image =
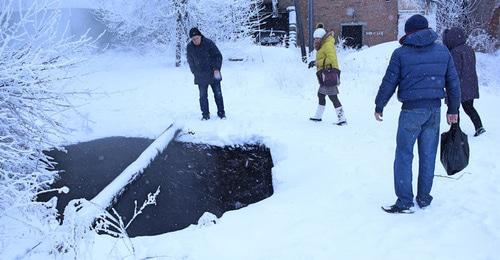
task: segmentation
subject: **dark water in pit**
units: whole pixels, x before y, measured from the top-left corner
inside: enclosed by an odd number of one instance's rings
[[[148,193],[154,193],[159,185],[161,191],[157,198],[157,204],[146,207],[142,214],[137,217],[127,230],[130,237],[159,234],[179,230],[196,223],[204,212],[210,212],[219,217],[226,211],[238,209],[266,198],[273,194],[271,170],[273,166],[270,150],[263,145],[255,144],[222,147],[173,141],[149,166],[138,180],[129,185],[113,206],[127,224],[134,211],[134,200],[141,206]],[[69,194],[58,194],[58,209],[61,214],[69,201],[76,198],[92,199],[145,150],[153,140],[140,138],[111,137],[73,145],[66,147],[67,153],[52,151],[48,153],[58,164],[57,169],[65,171],[52,187],[68,186],[70,190]],[[45,194],[37,199],[44,201],[49,199],[55,194]]]

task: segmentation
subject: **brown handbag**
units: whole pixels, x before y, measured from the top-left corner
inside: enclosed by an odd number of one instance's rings
[[[317,72],[317,74],[318,80],[321,86],[328,87],[334,87],[339,85],[340,83],[340,70],[329,66],[329,68],[325,67]],[[324,64],[326,60],[326,57],[323,63]]]

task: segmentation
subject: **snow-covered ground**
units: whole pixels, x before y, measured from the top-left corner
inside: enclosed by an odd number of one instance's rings
[[[500,163],[498,153],[500,142],[500,118],[497,113],[500,102],[500,78],[497,69],[499,62],[498,55],[478,54],[481,99],[475,102],[487,131],[483,136],[474,139],[472,122],[464,116],[462,128],[469,136],[471,155],[469,166],[454,179],[436,177],[432,194],[435,200],[429,208],[407,215],[390,215],[379,209],[381,205],[392,204],[395,200],[392,166],[394,157],[396,130],[400,104],[394,96],[384,111],[384,122],[376,122],[373,117],[375,96],[392,52],[399,44],[392,42],[355,52],[338,54],[343,77],[339,97],[344,107],[349,125],[342,127],[335,126],[336,117],[332,104],[328,103],[322,123],[308,121],[317,105],[315,71],[299,61],[299,50],[269,47],[220,46],[224,56],[222,88],[228,120],[216,120],[214,99],[209,91],[210,106],[213,117],[210,121],[202,121],[198,103],[198,91],[188,67],[174,68],[172,57],[164,54],[138,56],[110,51],[90,61],[81,71],[90,72],[71,87],[77,89],[93,89],[96,94],[89,100],[73,100],[86,120],[72,113],[64,115],[65,121],[76,130],[65,142],[71,143],[110,136],[138,136],[155,138],[174,121],[196,134],[183,136],[182,140],[220,145],[260,141],[270,147],[275,166],[273,172],[274,195],[265,200],[236,211],[227,212],[214,226],[191,226],[183,230],[157,236],[133,238],[136,258],[187,259],[498,259],[500,242]],[[96,236],[94,247],[79,256],[91,259],[103,259],[111,257],[134,258],[124,244],[107,236]],[[445,172],[438,161],[436,175],[445,176]],[[245,58],[243,62],[226,61],[231,57]],[[413,166],[415,179],[418,167],[417,155]],[[441,133],[449,128],[442,119]],[[443,120],[446,111],[443,105]],[[43,256],[35,253],[34,258]]]

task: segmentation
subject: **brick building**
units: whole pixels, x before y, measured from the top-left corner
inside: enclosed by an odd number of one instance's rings
[[[493,36],[498,40],[500,40],[500,30],[499,26],[500,22],[500,3],[499,6],[496,6],[493,14],[490,20],[489,25],[489,30],[492,36]]]
[[[496,0],[480,0],[477,4],[472,15],[475,22],[481,27],[489,32],[491,36],[495,37],[498,41],[500,34],[498,27],[500,19],[500,1]]]
[[[320,22],[324,24],[327,30],[334,31],[336,36],[343,35],[341,36],[347,39],[347,44],[351,46],[359,46],[366,45],[370,46],[385,42],[397,40],[398,32],[398,0],[312,0],[314,13],[313,22],[314,26]],[[296,0],[300,8],[300,17],[296,18],[301,20],[306,44],[308,40],[308,0]],[[278,0],[277,5],[280,12],[284,11],[289,6],[294,6],[294,0]],[[272,3],[268,0],[264,3]]]

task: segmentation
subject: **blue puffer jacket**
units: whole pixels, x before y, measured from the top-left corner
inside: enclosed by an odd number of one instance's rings
[[[389,65],[378,92],[375,102],[376,106],[375,111],[381,113],[398,86],[398,100],[403,103],[403,109],[408,109],[432,107],[440,107],[442,99],[447,95],[448,101],[448,114],[457,114],[460,104],[460,84],[456,70],[451,56],[447,48],[443,44],[434,43],[439,36],[431,29],[426,29],[404,36],[399,42],[403,45],[393,52]]]

